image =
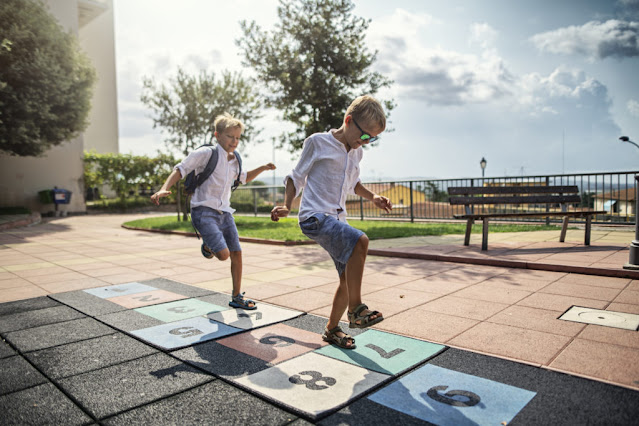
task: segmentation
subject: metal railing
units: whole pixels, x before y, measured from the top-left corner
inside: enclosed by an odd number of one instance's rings
[[[635,176],[639,175],[639,171],[615,172],[500,177],[410,180],[375,182],[364,182],[365,186],[375,193],[388,197],[394,205],[391,213],[387,213],[375,207],[373,203],[356,196],[348,196],[346,206],[349,218],[366,220],[383,218],[412,221],[430,219],[453,220],[455,214],[464,214],[464,206],[451,206],[448,201],[448,187],[485,186],[529,186],[533,185],[546,186],[574,185],[578,187],[582,203],[570,205],[569,209],[589,208],[596,210],[605,210],[608,214],[593,216],[593,223],[615,223],[632,224],[636,223],[635,200]],[[241,186],[233,195],[231,200],[232,206],[240,212],[257,214],[269,212],[272,206],[283,203],[284,193],[284,186]],[[504,205],[502,206],[475,206],[475,212],[499,211],[503,213],[529,211],[561,211],[561,206],[531,205]],[[538,217],[525,219],[531,222],[554,222],[562,219]],[[293,209],[299,204],[299,197],[294,204]]]

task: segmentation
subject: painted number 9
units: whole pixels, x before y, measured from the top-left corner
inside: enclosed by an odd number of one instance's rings
[[[481,400],[479,396],[473,392],[462,390],[453,390],[449,391],[444,394],[439,393],[439,391],[445,391],[449,386],[436,386],[429,389],[426,394],[427,396],[436,401],[442,403],[456,407],[471,407],[477,405]],[[455,397],[461,397],[464,399],[455,399]]]

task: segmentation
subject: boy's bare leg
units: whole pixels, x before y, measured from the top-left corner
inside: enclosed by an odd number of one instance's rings
[[[349,312],[352,312],[356,307],[362,303],[361,294],[361,288],[366,257],[367,256],[368,244],[369,241],[367,235],[362,235],[359,239],[349,260],[346,265],[346,281],[348,293],[348,306]],[[371,315],[371,319],[375,319],[382,316],[382,314]],[[367,311],[362,311],[360,315],[364,315],[371,310],[365,310]]]
[[[330,330],[338,326],[341,318],[348,306],[348,294],[349,296],[348,288],[346,284],[346,273],[343,273],[340,277],[340,283],[338,288],[335,293],[332,308],[326,328]],[[341,332],[337,332],[336,334],[339,338],[345,336],[345,333]],[[351,340],[349,347],[353,344]]]
[[[242,251],[230,251],[231,265],[231,274],[233,286],[233,291],[232,296],[236,296],[240,293],[241,289],[242,269]],[[248,304],[249,308],[250,307],[254,306],[253,302]]]

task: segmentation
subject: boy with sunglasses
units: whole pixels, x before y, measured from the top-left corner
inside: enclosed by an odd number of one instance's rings
[[[338,322],[347,308],[350,328],[365,328],[378,323],[384,319],[380,312],[368,309],[361,299],[361,286],[369,239],[363,232],[352,227],[346,221],[346,199],[349,194],[358,195],[373,202],[379,208],[389,212],[392,207],[388,198],[374,194],[362,185],[359,178],[359,165],[363,154],[361,146],[377,140],[386,127],[386,118],[381,104],[371,96],[366,95],[356,98],[347,109],[341,127],[327,132],[313,134],[304,141],[303,150],[298,164],[285,179],[286,188],[284,206],[275,206],[270,214],[273,222],[289,214],[293,199],[304,189],[299,211],[299,226],[304,234],[314,240],[328,252],[335,263],[340,283],[334,296],[331,313],[322,339],[345,349],[355,349],[355,339],[341,330]]]

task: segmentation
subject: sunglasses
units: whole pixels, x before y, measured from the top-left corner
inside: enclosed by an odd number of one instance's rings
[[[381,137],[377,136],[374,137],[367,133],[360,127],[352,115],[351,117],[353,122],[359,130],[361,133],[360,140],[365,141],[368,143],[371,143],[377,141]]]

